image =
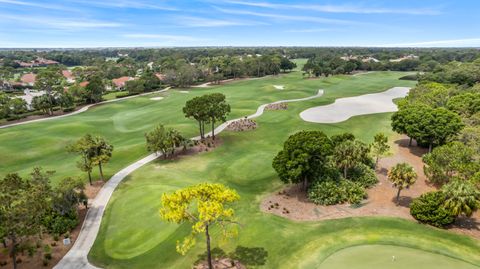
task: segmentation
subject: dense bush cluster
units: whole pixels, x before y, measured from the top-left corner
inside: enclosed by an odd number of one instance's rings
[[[429,224],[438,227],[444,227],[454,222],[455,216],[450,212],[444,208],[445,195],[439,191],[435,191],[433,192],[428,192],[423,194],[418,198],[414,199],[410,205],[410,212],[413,217],[419,221],[423,223]]]
[[[328,205],[341,204],[347,202],[351,204],[358,204],[367,197],[364,187],[358,183],[348,180],[342,180],[337,182],[330,180],[325,181],[318,181],[313,184],[309,189],[308,194],[308,198],[313,202],[317,204],[324,205]]]

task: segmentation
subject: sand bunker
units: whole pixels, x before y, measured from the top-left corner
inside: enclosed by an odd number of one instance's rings
[[[189,93],[189,91],[183,91],[185,90],[181,91],[178,92],[182,93]]]
[[[158,100],[161,100],[165,98],[163,97],[152,97],[154,98],[150,98],[150,100],[156,100],[154,101]]]
[[[300,117],[307,122],[324,123],[336,123],[344,121],[353,116],[397,111],[397,106],[392,101],[393,99],[405,97],[410,89],[409,87],[394,87],[384,92],[372,94],[368,94],[355,97],[342,98],[338,99],[332,104],[310,108],[300,113]]]
[[[283,90],[284,89],[284,85],[273,85],[274,88],[278,90]]]

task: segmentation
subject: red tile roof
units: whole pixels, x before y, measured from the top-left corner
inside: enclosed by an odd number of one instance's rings
[[[89,81],[84,81],[78,84],[80,85],[78,86],[85,87],[89,84]]]
[[[134,78],[126,76],[125,76],[123,77],[122,77],[115,79],[112,80],[113,84],[117,87],[121,87],[125,86],[125,82],[129,81],[134,79]]]
[[[21,78],[21,81],[24,83],[28,84],[33,83],[35,83],[36,79],[36,74],[30,73],[26,73],[28,74],[24,74]]]
[[[73,79],[74,78],[72,72],[68,70],[62,70],[62,74],[65,78],[69,79]]]

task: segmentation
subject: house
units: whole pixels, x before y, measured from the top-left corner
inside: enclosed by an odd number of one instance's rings
[[[166,77],[164,74],[159,73],[155,73],[155,75],[160,81],[164,81]]]
[[[374,62],[376,63],[381,62],[379,60],[373,57],[369,56],[367,57],[362,59],[362,62]]]
[[[125,83],[128,81],[134,80],[134,78],[126,76],[122,77],[116,79],[113,79],[112,82],[115,87],[117,90],[121,90],[125,87]]]
[[[36,58],[38,59],[28,62],[16,61],[20,66],[21,67],[42,67],[50,65],[54,65],[59,64],[59,62],[42,58]]]
[[[74,83],[75,81],[75,79],[71,71],[69,70],[62,70],[62,75],[64,76],[68,83]]]
[[[21,81],[23,86],[33,86],[35,84],[36,78],[36,74],[32,73],[28,73],[21,76],[20,80]]]
[[[349,55],[345,56],[343,56],[339,58],[343,60],[345,61],[356,60],[359,58],[357,56]]]
[[[89,81],[84,81],[78,84],[80,85],[78,86],[85,87],[89,84]]]
[[[403,56],[397,59],[391,59],[388,61],[393,62],[400,62],[406,60],[414,60],[419,58],[418,56],[411,54],[409,55]]]

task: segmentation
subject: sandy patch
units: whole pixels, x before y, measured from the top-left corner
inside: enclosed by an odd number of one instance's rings
[[[155,101],[164,99],[164,97],[152,97],[154,98],[150,98],[150,100],[154,100]]]
[[[310,221],[317,220],[336,219],[350,217],[373,216],[386,216],[397,217],[415,221],[409,211],[409,204],[415,198],[426,192],[435,190],[435,187],[429,184],[423,172],[423,164],[421,156],[426,153],[425,149],[414,146],[408,148],[408,137],[399,135],[399,139],[395,141],[394,151],[397,152],[392,156],[387,157],[380,160],[376,173],[379,180],[378,184],[372,188],[367,190],[368,198],[362,203],[360,207],[354,207],[348,204],[328,206],[317,205],[309,201],[300,186],[295,185],[268,196],[260,203],[261,211],[270,213],[298,221]],[[409,189],[402,190],[400,197],[400,205],[397,206],[395,202],[396,191],[387,178],[387,172],[391,167],[400,162],[406,162],[412,165],[419,176],[416,183]],[[459,218],[456,222],[449,230],[459,233],[468,235],[476,238],[480,238],[480,212],[477,211],[471,218]]]
[[[278,90],[283,90],[284,89],[284,85],[273,85],[274,88]]]
[[[307,109],[301,112],[300,116],[304,121],[318,123],[336,123],[344,121],[354,116],[378,113],[393,112],[398,110],[397,107],[392,100],[398,98],[405,97],[409,91],[410,87],[394,87],[384,92],[372,94],[367,94],[359,96],[337,99],[333,104],[315,107]]]
[[[178,91],[181,93],[189,93],[189,91],[181,90],[183,91]]]

